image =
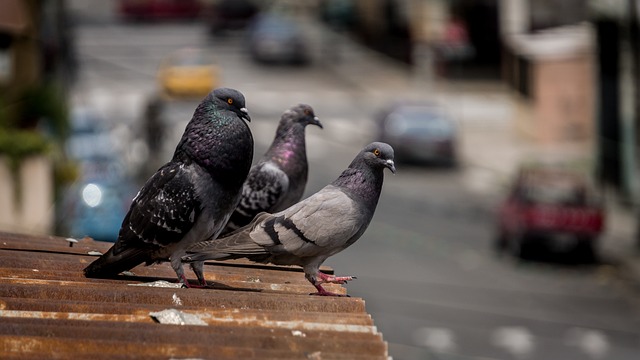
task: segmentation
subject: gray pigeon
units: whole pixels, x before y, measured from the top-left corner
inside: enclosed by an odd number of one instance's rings
[[[304,192],[308,175],[308,166],[306,154],[305,135],[305,129],[308,124],[317,125],[322,129],[322,125],[311,107],[305,104],[298,104],[283,113],[272,144],[261,159],[251,168],[248,177],[243,186],[241,201],[231,217],[221,236],[247,224],[260,212],[274,213],[289,207],[300,200]]]
[[[250,121],[243,95],[234,89],[221,88],[213,91],[198,105],[191,120],[188,124],[171,160],[157,171],[144,185],[134,199],[123,221],[116,243],[103,255],[88,266],[84,271],[86,277],[109,277],[130,269],[142,263],[150,264],[154,262],[169,260],[181,283],[189,287],[182,266],[181,259],[187,247],[199,241],[217,238],[239,201],[242,187],[250,168],[253,155],[253,137],[246,121]],[[203,284],[205,279],[199,278]]]
[[[284,265],[298,265],[303,267],[306,279],[314,285],[318,292],[313,295],[338,296],[327,291],[322,287],[322,283],[343,283],[354,278],[349,276],[340,277],[324,274],[319,269],[322,263],[329,257],[343,250],[355,242],[365,231],[373,217],[383,184],[383,171],[386,167],[395,173],[393,148],[385,143],[375,142],[366,146],[336,180],[308,198],[282,211],[273,214],[261,213],[248,225],[233,232],[227,236],[195,244],[188,249],[184,261],[199,264],[206,260],[223,260],[239,258],[246,258],[257,262]],[[202,271],[202,267],[194,266],[194,271]]]

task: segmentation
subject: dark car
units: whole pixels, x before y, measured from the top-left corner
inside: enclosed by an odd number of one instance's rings
[[[454,122],[448,115],[444,108],[433,104],[395,104],[378,114],[378,140],[388,143],[394,148],[396,160],[400,162],[454,166],[457,161],[456,147],[457,139],[457,130]]]
[[[256,2],[251,0],[215,0],[208,3],[205,7],[203,13],[203,17],[209,28],[210,33],[214,35],[219,35],[228,30],[240,30],[247,27],[258,13],[260,9]]]
[[[534,250],[551,250],[552,252],[573,255],[583,260],[592,261],[596,258],[595,245],[604,228],[605,212],[599,196],[585,175],[568,170],[542,166],[523,168],[514,180],[507,197],[500,206],[498,212],[496,246],[497,250],[506,250],[515,256],[522,258],[530,258]]]
[[[200,15],[202,8],[201,0],[120,0],[118,10],[121,17],[131,20],[175,19],[196,18]]]
[[[248,39],[249,52],[254,60],[261,63],[307,64],[310,60],[308,42],[301,27],[293,19],[286,17],[273,14],[266,14],[257,16],[249,28]]]

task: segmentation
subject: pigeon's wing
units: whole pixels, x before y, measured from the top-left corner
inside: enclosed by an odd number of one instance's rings
[[[264,211],[268,211],[279,202],[280,198],[287,192],[289,185],[289,180],[287,175],[279,168],[270,162],[266,162],[260,164],[253,168],[243,186],[241,201],[232,215],[229,221],[231,228],[237,228],[246,225],[259,213]]]
[[[123,222],[118,241],[114,250],[116,254],[121,250],[131,246],[147,244],[163,247],[180,241],[192,228],[201,211],[200,203],[195,193],[189,168],[183,164],[169,163],[153,175],[142,188],[132,203],[130,209]]]
[[[364,215],[357,203],[337,187],[330,185],[310,197],[281,212],[271,215],[256,225],[251,233],[251,238],[259,245],[271,248],[273,252],[286,252],[300,257],[321,255],[329,253],[333,250],[341,248],[364,227]]]

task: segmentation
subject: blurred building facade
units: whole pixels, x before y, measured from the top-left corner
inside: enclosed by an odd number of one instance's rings
[[[640,165],[638,155],[638,144],[640,124],[640,54],[639,45],[640,37],[638,4],[634,1],[617,0],[609,2],[609,7],[594,1],[592,5],[592,20],[596,35],[596,53],[598,64],[596,71],[598,90],[597,113],[596,120],[599,136],[598,175],[601,181],[619,190],[623,198],[630,203],[638,203],[638,186]]]
[[[0,3],[0,91],[5,102],[12,103],[29,85],[39,81],[41,75],[40,66],[39,45],[37,41],[37,27],[33,25],[36,18],[36,1],[7,0]]]
[[[475,80],[480,79],[504,80],[519,97],[518,128],[521,135],[534,141],[550,144],[568,141],[595,142],[594,106],[584,106],[595,102],[594,30],[589,21],[588,0],[582,0],[374,0],[354,0],[357,21],[355,32],[365,43],[415,66],[428,67],[432,73],[431,78]]]
[[[50,156],[49,137],[58,139],[63,136],[66,120],[66,85],[70,81],[71,55],[71,45],[63,0],[3,0],[0,4],[0,217],[0,229],[5,230],[16,230],[28,232],[47,233],[52,230],[53,220],[54,182],[53,165]]]
[[[640,146],[640,5],[634,0],[614,0],[606,2],[591,1],[592,20],[596,35],[596,53],[598,64],[596,72],[598,88],[596,121],[598,134],[597,176],[601,183],[616,190],[622,203],[635,213],[636,225],[636,243],[640,249],[640,155],[638,151]]]
[[[418,48],[428,47],[438,75],[449,77],[488,77],[495,78],[499,76],[500,53],[501,45],[499,27],[499,0],[353,0],[355,12],[354,31],[363,42],[389,55],[412,65],[418,65],[425,53]],[[446,65],[464,65],[464,74],[441,66]]]
[[[640,200],[640,89],[640,34],[638,1],[631,0],[352,0],[354,14],[350,23],[352,31],[366,44],[414,66],[427,69],[425,80],[487,78],[504,82],[512,89],[518,103],[516,126],[519,135],[528,140],[547,145],[578,144],[584,147],[589,170],[600,185],[617,190],[620,199],[638,212]]]
[[[586,2],[582,0],[560,1],[539,1],[519,0],[517,1],[502,1],[501,14],[503,49],[503,78],[518,93],[519,103],[517,126],[520,134],[539,142],[552,144],[570,141],[587,141],[593,147],[595,138],[594,121],[594,60],[592,27],[587,23]]]
[[[73,43],[70,28],[70,22],[67,18],[64,0],[5,0],[0,3],[0,93],[5,102],[9,112],[8,116],[20,116],[12,111],[13,106],[18,106],[26,90],[40,85],[46,81],[54,81],[63,86],[72,80],[73,68]]]

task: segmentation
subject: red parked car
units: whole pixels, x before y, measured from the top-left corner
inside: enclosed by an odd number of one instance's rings
[[[511,188],[508,196],[498,209],[498,234],[496,238],[496,245],[499,250],[506,250],[519,258],[528,258],[535,247],[542,247],[559,252],[578,255],[589,261],[594,261],[596,256],[595,247],[597,240],[604,228],[605,212],[599,197],[585,176],[569,171],[552,168],[536,167],[521,170]]]

